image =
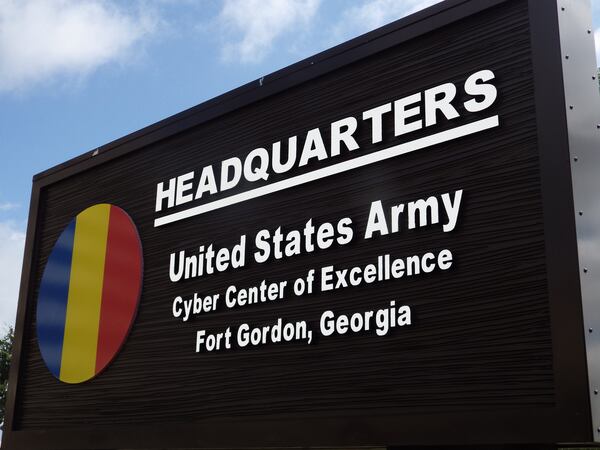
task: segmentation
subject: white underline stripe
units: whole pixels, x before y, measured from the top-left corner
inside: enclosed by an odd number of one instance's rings
[[[255,198],[310,182],[398,156],[482,131],[493,128],[499,125],[498,115],[493,116],[424,137],[400,144],[359,157],[339,163],[304,174],[293,177],[201,205],[193,207],[155,219],[153,227],[157,227],[178,221]]]

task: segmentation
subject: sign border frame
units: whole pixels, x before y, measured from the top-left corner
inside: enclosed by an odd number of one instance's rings
[[[548,282],[557,406],[553,409],[533,409],[537,414],[530,423],[523,424],[523,417],[510,410],[492,413],[473,412],[452,418],[445,413],[427,415],[427,424],[423,416],[373,417],[369,421],[318,417],[313,420],[285,419],[277,415],[278,431],[269,426],[269,415],[257,419],[203,420],[201,424],[130,427],[20,431],[14,429],[27,301],[33,291],[32,280],[33,256],[37,251],[38,217],[42,192],[45,187],[208,121],[406,41],[510,0],[447,0],[290,66],[80,156],[34,176],[29,214],[7,403],[3,448],[11,449],[74,448],[101,448],[182,447],[221,448],[346,446],[451,445],[475,445],[485,443],[519,444],[593,441],[585,346],[585,334],[581,301],[574,205],[569,151],[569,134],[565,125],[567,113],[563,87],[558,10],[539,0],[526,0],[529,10],[536,115],[540,158],[541,191],[544,213]],[[398,419],[413,427],[412,437],[434,427],[438,432],[424,441],[387,442],[374,441],[373,435],[385,440]],[[439,441],[466,421],[473,423],[473,433],[459,441]],[[445,416],[442,424],[437,418]]]

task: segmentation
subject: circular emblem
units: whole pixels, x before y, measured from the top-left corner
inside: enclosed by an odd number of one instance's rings
[[[91,379],[103,370],[116,356],[127,336],[136,314],[142,285],[142,249],[137,229],[128,214],[118,207],[110,204],[97,204],[86,209],[77,215],[62,232],[51,251],[42,276],[37,306],[37,333],[40,350],[45,363],[54,376],[65,383],[78,383]]]

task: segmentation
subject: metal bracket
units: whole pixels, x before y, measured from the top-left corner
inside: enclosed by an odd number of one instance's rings
[[[600,442],[600,348],[600,97],[598,89],[597,72],[591,18],[591,6],[589,0],[559,0],[557,3],[558,11],[564,87],[571,171],[575,210],[581,289],[586,346],[590,402],[594,437],[595,442]],[[549,91],[546,95],[556,95]],[[566,301],[578,301],[574,298]]]

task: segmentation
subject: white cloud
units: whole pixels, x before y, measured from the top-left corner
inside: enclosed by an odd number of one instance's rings
[[[27,89],[39,83],[61,76],[83,77],[104,64],[118,60],[123,60],[131,51],[134,45],[156,28],[156,19],[148,11],[135,13],[118,8],[115,4],[100,0],[0,0],[0,91],[13,91]]]
[[[293,32],[310,21],[319,8],[320,0],[225,0],[217,21],[217,26],[222,27],[226,35],[226,41],[222,50],[222,57],[227,61],[238,60],[245,63],[261,61],[270,51],[275,40],[283,34]]]
[[[9,211],[18,208],[19,206],[18,204],[9,202],[4,202],[0,203],[0,211]]]
[[[359,5],[353,6],[345,10],[338,25],[334,27],[333,32],[335,41],[345,40],[364,33],[401,18],[432,5],[442,0],[363,0]]]
[[[0,330],[4,330],[4,325],[13,325],[15,320],[20,280],[25,237],[25,233],[12,222],[6,222],[0,222]]]

